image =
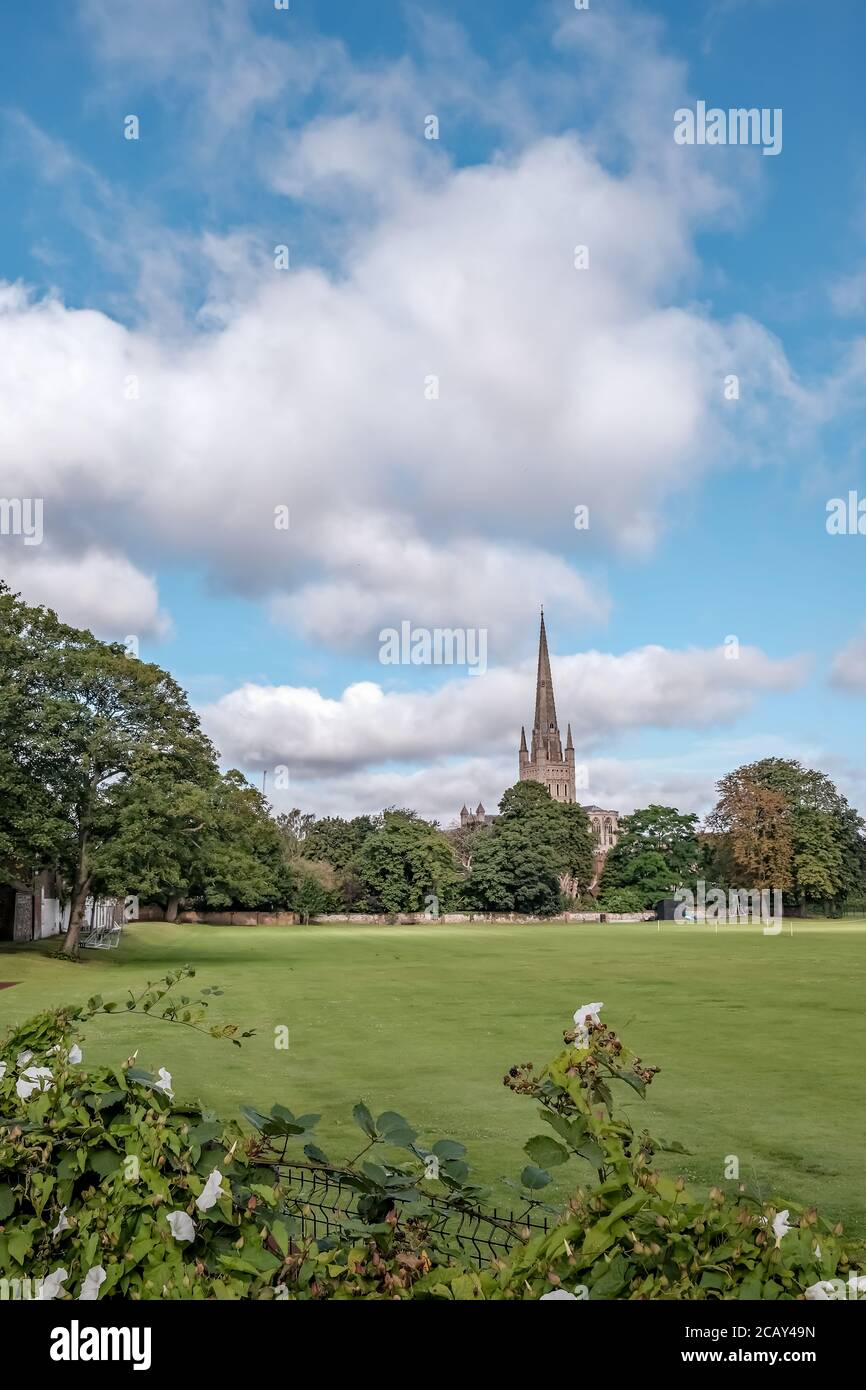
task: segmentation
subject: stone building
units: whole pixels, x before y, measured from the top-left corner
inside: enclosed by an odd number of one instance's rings
[[[563,748],[556,710],[553,684],[544,618],[542,609],[539,642],[534,722],[531,733],[531,743],[527,744],[525,726],[521,728],[519,755],[519,780],[531,780],[543,784],[554,799],[572,803],[576,801],[576,780],[575,753],[570,722],[567,726],[565,749]],[[595,805],[583,806],[591,822],[596,842],[596,881],[604,857],[617,842],[619,825],[619,812]],[[480,803],[475,813],[468,811],[465,804],[460,813],[460,827],[491,824],[496,818],[486,813]]]

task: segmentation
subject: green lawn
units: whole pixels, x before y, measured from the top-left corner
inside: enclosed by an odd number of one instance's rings
[[[361,1145],[349,1113],[355,1100],[404,1113],[427,1138],[456,1137],[466,1143],[478,1175],[490,1182],[521,1171],[523,1141],[538,1128],[533,1105],[504,1089],[501,1077],[513,1062],[544,1062],[561,1043],[561,1033],[578,1004],[603,999],[605,1017],[648,1062],[662,1066],[645,1106],[634,1096],[635,1120],[691,1150],[675,1164],[701,1186],[722,1182],[725,1155],[738,1154],[741,1175],[765,1193],[818,1202],[825,1214],[844,1219],[849,1229],[866,1232],[866,1205],[863,1194],[866,923],[811,924],[767,938],[756,928],[694,928],[671,923],[376,927],[239,928],[137,924],[126,929],[119,951],[86,953],[81,967],[50,959],[55,942],[33,947],[0,946],[0,981],[19,982],[0,992],[0,1028],[51,1004],[102,994],[112,999],[186,961],[197,965],[197,985],[220,984],[226,993],[212,1008],[213,1015],[258,1030],[241,1050],[156,1021],[122,1015],[92,1027],[86,1045],[93,1060],[121,1060],[138,1046],[142,1066],[170,1069],[179,1096],[199,1096],[226,1116],[243,1103],[322,1112],[321,1141],[333,1156],[352,1154]],[[274,1049],[274,1028],[290,1028],[290,1050]]]

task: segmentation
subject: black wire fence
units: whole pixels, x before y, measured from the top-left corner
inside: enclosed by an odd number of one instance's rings
[[[488,1211],[425,1194],[424,1212],[419,1215],[400,1214],[398,1205],[397,1228],[411,1234],[432,1252],[461,1257],[480,1266],[507,1255],[511,1248],[549,1230],[548,1219],[531,1206],[521,1213],[492,1209]],[[278,1163],[276,1169],[284,1189],[285,1212],[298,1222],[303,1238],[316,1240],[353,1237],[365,1224],[358,1211],[358,1202],[365,1194],[350,1183],[341,1171]]]

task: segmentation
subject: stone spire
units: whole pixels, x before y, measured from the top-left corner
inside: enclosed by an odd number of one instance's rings
[[[547,732],[550,727],[556,727],[556,715],[549,656],[543,611],[541,613],[534,727],[535,731]]]
[[[519,779],[535,781],[545,786],[552,798],[565,802],[573,802],[575,798],[575,754],[570,725],[566,750],[564,757],[557,719],[549,653],[543,612],[542,608],[540,629],[534,724],[531,739],[531,753],[527,750],[525,732],[522,728],[519,755]]]
[[[552,678],[543,611],[541,616],[534,725],[532,739],[532,761],[537,762],[540,758],[553,761],[562,761],[561,741],[558,728]]]

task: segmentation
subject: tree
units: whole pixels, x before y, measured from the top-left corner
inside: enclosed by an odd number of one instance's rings
[[[559,878],[560,890],[564,897],[574,899],[588,891],[593,878],[595,845],[589,816],[578,803],[567,803],[558,807],[562,824],[562,850],[559,868]]]
[[[322,861],[302,861],[296,861],[294,868],[294,881],[289,901],[293,910],[297,912],[304,924],[309,923],[312,916],[327,911],[336,886],[335,872],[330,865]]]
[[[129,658],[121,645],[101,643],[92,634],[63,625],[49,609],[28,606],[2,585],[0,597],[0,739],[4,746],[1,777],[4,791],[11,786],[25,804],[3,805],[2,831],[5,854],[26,867],[57,868],[70,886],[70,919],[64,950],[77,955],[85,902],[103,867],[110,868],[110,846],[120,829],[127,784],[156,758],[164,774],[181,777],[213,761],[215,755],[179,685],[158,666]]]
[[[315,816],[309,813],[302,813],[299,808],[294,808],[289,812],[281,813],[274,819],[282,842],[285,856],[289,863],[298,858],[302,858],[307,851],[306,842],[315,822]]]
[[[505,792],[500,803],[500,814],[490,835],[480,839],[474,847],[471,870],[464,892],[469,904],[489,910],[508,910],[543,916],[556,911],[564,887],[576,892],[591,880],[593,849],[588,817],[579,805],[556,802],[541,784],[522,780]]]
[[[382,825],[382,817],[362,815],[351,819],[328,817],[313,821],[307,833],[304,848],[308,857],[327,862],[336,870],[344,870],[356,867],[360,852],[366,837]]]
[[[252,908],[269,908],[286,901],[292,889],[292,879],[287,867],[279,830],[269,813],[269,805],[262,793],[237,770],[229,770],[215,783],[208,797],[208,817],[190,893],[208,906],[217,908],[241,905]]]
[[[650,907],[662,897],[695,881],[701,859],[697,816],[691,813],[681,814],[674,808],[653,804],[621,819],[617,843],[606,857],[600,887],[600,895],[605,899],[616,889],[633,890],[632,902],[640,899],[641,908]]]
[[[453,849],[447,837],[435,827],[401,810],[384,812],[381,826],[366,837],[358,858],[359,874],[374,901],[386,912],[417,912],[427,909],[430,896],[437,898],[440,907],[447,907],[454,895],[457,878]]]
[[[863,821],[825,773],[803,767],[796,759],[768,758],[737,769],[719,782],[719,800],[708,820],[708,828],[724,839],[726,851],[739,881],[755,888],[774,887],[790,891],[802,907],[810,900],[838,900],[862,890],[866,865],[866,844]]]

